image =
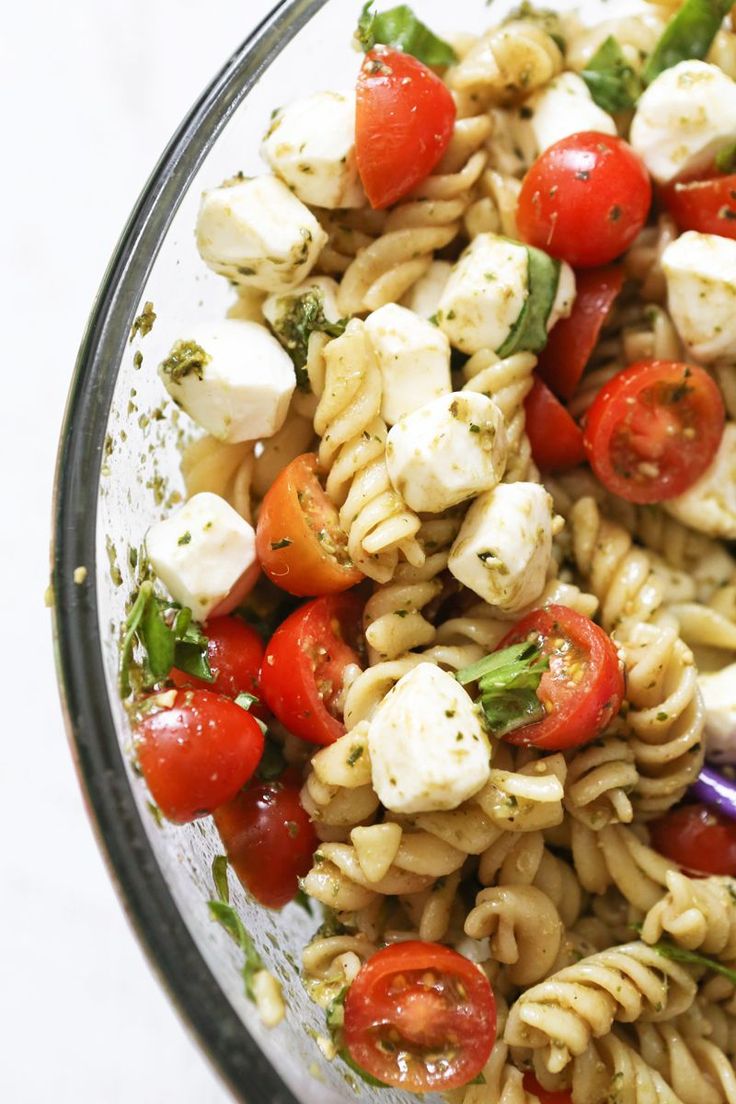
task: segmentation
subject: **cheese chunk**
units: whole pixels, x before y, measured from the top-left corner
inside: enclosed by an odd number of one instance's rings
[[[715,673],[701,675],[698,680],[705,708],[705,733],[707,758],[716,762],[736,764],[736,662]]]
[[[329,209],[359,207],[366,202],[358,173],[355,149],[355,95],[326,91],[312,94],[288,105],[275,114],[262,145],[262,154],[272,169],[304,203]]]
[[[236,180],[204,193],[198,217],[196,233],[197,246],[203,259],[214,271],[227,277],[237,285],[252,286],[268,292],[287,291],[305,280],[327,241],[327,235],[311,211],[277,177],[266,175],[248,179]]]
[[[686,60],[662,72],[646,89],[639,100],[630,130],[630,142],[657,183],[666,184],[679,177],[698,173],[711,167],[716,153],[733,142],[736,131],[736,83],[717,66],[698,60]]]
[[[232,443],[272,436],[283,424],[295,386],[295,374],[291,358],[265,327],[253,322],[229,318],[209,325],[196,324],[175,344],[166,360],[159,367],[159,374],[169,394],[196,422],[218,439]]]
[[[528,296],[528,252],[524,246],[491,233],[481,233],[476,236],[455,265],[448,279],[439,301],[438,324],[454,346],[470,355],[484,348],[495,350],[501,347],[509,336],[522,311]]]
[[[570,265],[563,261],[560,266],[559,279],[556,293],[546,325],[546,329],[549,333],[556,323],[562,319],[567,318],[571,315],[576,296],[576,280],[574,272]]]
[[[681,235],[663,251],[662,266],[666,277],[669,309],[674,323],[690,354],[698,360],[707,363],[720,359],[736,357],[736,241],[719,236],[690,231]]]
[[[190,608],[196,621],[205,621],[216,608],[218,613],[229,612],[244,596],[244,582],[257,572],[254,529],[223,499],[214,493],[202,492],[192,497],[175,514],[151,526],[145,537],[146,552],[152,567],[173,598],[183,606]]]
[[[330,322],[335,323],[340,321],[340,313],[337,304],[338,283],[330,277],[324,276],[316,276],[308,279],[296,287],[285,293],[271,295],[266,298],[262,308],[263,315],[273,328],[277,330],[280,328],[280,320],[287,315],[296,300],[309,293],[316,293],[320,301],[325,318]]]
[[[396,813],[408,814],[454,809],[484,786],[490,777],[490,747],[471,698],[452,676],[431,663],[421,663],[401,678],[380,704],[370,722],[368,737],[374,788],[384,807]]]
[[[579,75],[571,72],[564,72],[552,80],[540,91],[531,96],[518,111],[514,130],[519,146],[530,154],[530,160],[538,156],[553,144],[573,134],[585,131],[594,131],[610,135],[617,135],[617,128],[613,118],[595,103],[585,82]]]
[[[683,523],[712,537],[736,541],[736,423],[728,422],[725,427],[722,439],[714,461],[700,479],[685,493],[662,503],[667,512]]]
[[[452,269],[452,265],[449,261],[435,260],[430,265],[427,271],[412,286],[405,294],[401,301],[402,305],[429,321],[438,311],[440,299]]]
[[[439,513],[497,485],[503,476],[507,455],[507,442],[503,416],[497,405],[485,395],[473,392],[457,392],[440,397],[401,419],[390,431],[387,438],[386,461],[391,482],[410,508],[417,512]]]
[[[471,506],[451,550],[448,566],[453,575],[487,602],[503,612],[512,613],[520,611],[539,597],[543,590],[551,557],[552,539],[552,501],[550,495],[538,484],[519,482],[510,484],[502,484],[478,498]]]
[[[387,304],[368,316],[366,325],[380,368],[383,385],[381,415],[388,425],[394,425],[405,415],[451,390],[450,364],[450,347],[447,337],[436,326],[399,304]]]

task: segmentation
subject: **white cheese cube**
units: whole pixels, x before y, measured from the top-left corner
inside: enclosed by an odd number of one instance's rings
[[[254,529],[220,496],[206,491],[192,497],[175,514],[151,526],[145,537],[146,551],[152,567],[173,598],[183,606],[190,608],[196,621],[205,621],[216,609],[218,614],[229,612],[244,596],[246,580],[253,581],[258,569],[256,555]]]
[[[440,299],[452,269],[452,264],[448,261],[436,260],[431,263],[427,271],[414,283],[401,300],[401,304],[422,317],[429,320],[437,313]]]
[[[484,348],[496,350],[504,344],[523,310],[528,294],[528,252],[524,246],[491,233],[481,233],[476,236],[454,266],[439,301],[438,320],[441,328],[455,347],[470,355]]]
[[[595,103],[583,78],[573,72],[564,72],[552,80],[540,91],[531,96],[518,111],[514,127],[515,136],[523,149],[530,152],[532,160],[557,142],[573,134],[585,131],[594,131],[610,135],[617,135],[617,128],[613,118]]]
[[[715,673],[700,675],[698,680],[705,708],[705,724],[706,754],[707,758],[716,762],[736,764],[736,662]]]
[[[450,361],[450,344],[444,333],[431,323],[399,304],[387,304],[368,316],[366,325],[380,368],[383,385],[381,415],[388,425],[393,425],[405,415],[451,390]]]
[[[692,356],[706,364],[719,359],[736,357],[736,241],[715,235],[690,231],[681,235],[663,251],[662,265],[667,281],[668,305],[673,320],[682,339]]]
[[[339,322],[341,317],[337,304],[338,283],[330,277],[324,276],[316,276],[308,279],[296,287],[285,293],[271,295],[266,298],[262,308],[263,315],[275,330],[279,330],[279,321],[290,309],[295,300],[311,292],[316,293],[320,300],[325,318],[331,323]]]
[[[440,397],[401,419],[388,433],[386,451],[386,463],[392,484],[413,511],[438,513],[498,485],[504,473],[507,455],[507,440],[502,412],[490,398],[475,392],[458,392]]]
[[[355,150],[355,95],[326,91],[312,94],[281,109],[275,114],[262,144],[262,154],[272,169],[304,203],[329,209],[359,207],[366,202],[358,173]]]
[[[199,212],[196,231],[197,246],[203,259],[214,271],[227,277],[237,285],[252,286],[268,292],[287,291],[306,279],[327,240],[327,234],[309,209],[277,177],[265,175],[249,179],[236,180],[204,193]]]
[[[736,423],[728,422],[725,427],[722,439],[713,462],[700,479],[685,493],[662,503],[667,512],[683,523],[712,537],[736,541]]]
[[[649,86],[640,97],[631,127],[630,142],[657,183],[666,184],[678,177],[697,173],[710,168],[717,153],[733,141],[736,130],[736,83],[717,66],[698,60],[686,60],[662,72]]]
[[[421,663],[401,678],[380,704],[371,720],[368,734],[373,786],[383,805],[394,812],[404,814],[454,809],[484,786],[490,777],[490,747],[472,700],[454,677],[431,663]]]
[[[544,588],[552,547],[552,499],[541,485],[518,482],[510,484],[502,484],[478,498],[471,506],[451,550],[448,566],[454,576],[491,605],[506,613],[518,612],[539,598]]]
[[[561,262],[556,295],[546,324],[547,331],[550,332],[556,323],[562,319],[567,318],[571,315],[576,296],[576,278],[573,270],[567,262]]]
[[[159,367],[159,374],[169,394],[196,422],[218,439],[232,443],[272,436],[284,422],[296,381],[292,360],[265,327],[251,321],[229,318],[209,325],[196,324],[175,344],[166,360]]]

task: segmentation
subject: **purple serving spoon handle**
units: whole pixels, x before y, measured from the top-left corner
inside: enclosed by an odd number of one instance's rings
[[[736,820],[736,782],[728,779],[711,767],[704,766],[697,780],[690,789],[690,793],[706,804],[717,807],[724,815]]]

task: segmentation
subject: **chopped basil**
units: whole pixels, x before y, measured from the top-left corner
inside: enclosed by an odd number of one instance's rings
[[[333,323],[328,321],[324,312],[324,296],[320,288],[313,288],[299,296],[284,296],[279,301],[280,311],[272,327],[276,336],[293,361],[298,385],[303,390],[309,390],[309,382],[306,371],[309,339],[313,332],[323,332],[334,338],[343,334],[347,324],[346,319]]]
[[[726,977],[732,984],[736,985],[736,970],[718,961],[690,950],[685,949],[665,939],[652,945],[652,949],[664,957],[679,962],[686,964],[705,967]]]
[[[596,104],[606,111],[612,113],[628,110],[634,107],[642,89],[641,81],[632,67],[627,63],[620,45],[614,36],[610,35],[604,41],[580,74],[587,86]]]
[[[302,888],[299,888],[293,900],[295,904],[302,908],[310,917],[313,915],[312,900],[307,895]]]
[[[220,900],[209,900],[208,907],[212,918],[221,924],[243,951],[244,961],[241,972],[243,977],[245,994],[251,1001],[255,1001],[255,996],[253,988],[253,977],[265,968],[262,960],[251,937],[246,930],[236,910],[227,902]]]
[[[286,768],[286,763],[281,746],[272,739],[268,737],[265,742],[263,754],[256,772],[259,778],[265,781],[274,781],[280,778]]]
[[[730,144],[718,152],[715,156],[715,165],[718,171],[725,174],[730,174],[736,171],[736,142]]]
[[[660,73],[684,60],[705,58],[724,18],[733,6],[732,0],[686,0],[669,22],[656,45],[643,70],[642,77],[645,84],[651,83]]]
[[[154,594],[152,581],[147,580],[142,583],[126,620],[120,655],[119,682],[121,695],[126,698],[131,691],[131,673],[135,671],[143,688],[149,688],[168,676],[173,666],[208,683],[214,681],[208,658],[208,640],[201,628],[193,619],[191,610]],[[144,653],[141,663],[134,660],[134,650],[137,643]]]
[[[536,644],[523,642],[493,653],[476,663],[457,672],[456,678],[463,686],[477,681],[479,694],[477,698],[490,731],[499,738],[522,727],[540,720],[546,715],[544,706],[536,693],[543,674],[549,668],[549,662]]]
[[[389,45],[412,55],[427,65],[435,67],[446,67],[457,61],[457,56],[451,46],[432,32],[425,24],[420,21],[408,5],[402,4],[381,13],[372,12],[373,0],[368,0],[361,12],[354,38],[366,53],[377,44]]]
[[[187,376],[193,374],[201,381],[203,377],[204,368],[211,358],[196,342],[180,340],[175,343],[168,357],[161,363],[161,369],[173,382],[177,383]]]
[[[136,317],[132,326],[128,342],[132,342],[137,335],[144,337],[150,332],[157,318],[152,301],[146,301],[141,314]]]
[[[293,543],[291,539],[287,538],[282,539],[271,543],[271,550],[280,550],[289,547]]]
[[[213,860],[211,868],[213,880],[218,899],[226,904],[230,903],[229,902],[228,865],[228,858],[221,854],[216,856]]]
[[[550,257],[542,251],[530,246],[526,246],[528,257],[528,294],[523,307],[511,331],[505,341],[496,351],[501,358],[523,351],[540,352],[546,344],[548,337],[546,325],[554,304],[559,284],[561,266],[560,262]]]

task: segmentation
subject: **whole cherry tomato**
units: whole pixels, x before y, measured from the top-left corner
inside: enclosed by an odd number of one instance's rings
[[[736,822],[703,804],[691,804],[671,810],[663,817],[650,825],[652,844],[656,850],[688,870],[704,874],[723,875],[736,877]]]

